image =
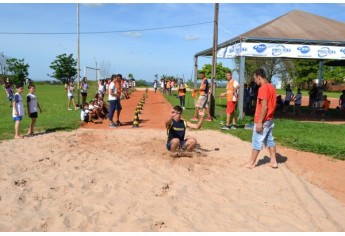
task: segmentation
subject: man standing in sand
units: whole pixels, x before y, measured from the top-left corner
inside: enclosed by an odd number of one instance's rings
[[[256,164],[256,160],[260,151],[264,145],[269,149],[270,155],[270,167],[274,168],[278,168],[276,157],[276,147],[273,136],[272,132],[274,126],[273,117],[276,105],[276,92],[274,87],[267,81],[265,71],[262,69],[257,69],[254,73],[254,78],[255,82],[259,87],[255,112],[254,121],[253,133],[252,140],[252,152],[250,160],[245,165],[245,167],[250,168],[254,168]]]
[[[186,126],[187,127],[195,129],[200,129],[204,119],[204,111],[199,111],[200,118],[197,124],[193,124],[193,123],[184,121],[181,117],[183,110],[181,106],[175,106],[172,110],[170,116],[165,123],[167,130],[168,137],[166,147],[170,152],[176,152],[180,149],[185,150],[189,152],[193,151],[196,146],[197,142],[196,138],[189,138],[185,139]]]

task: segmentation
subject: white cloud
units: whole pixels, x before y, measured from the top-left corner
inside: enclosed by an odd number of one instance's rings
[[[196,40],[200,38],[198,35],[186,35],[185,38],[187,40]]]
[[[122,33],[122,36],[131,37],[135,37],[135,38],[143,36],[142,35],[142,33],[138,32],[126,32]]]

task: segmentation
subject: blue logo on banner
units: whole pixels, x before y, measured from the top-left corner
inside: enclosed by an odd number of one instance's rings
[[[345,53],[345,48],[343,48],[339,51],[342,52],[344,55]]]
[[[335,51],[330,49],[327,47],[322,47],[322,48],[318,50],[318,56],[320,57],[324,57],[331,54],[335,54],[336,53]]]
[[[240,46],[242,45],[237,45],[236,48],[236,53],[239,54],[242,52],[246,52],[247,50],[248,49]]]
[[[298,47],[297,50],[298,50],[303,54],[305,54],[309,52],[310,50],[311,49],[307,46],[300,46],[302,47]]]
[[[228,47],[228,53],[230,54],[234,52],[235,50],[234,46],[230,46],[232,47]]]
[[[278,56],[282,54],[283,53],[291,52],[291,49],[287,48],[284,47],[286,46],[280,45],[279,45],[274,48],[272,48],[272,56]]]
[[[260,45],[256,45],[252,48],[255,50],[259,53],[261,53],[265,51],[266,49],[266,45],[264,44],[258,44]]]

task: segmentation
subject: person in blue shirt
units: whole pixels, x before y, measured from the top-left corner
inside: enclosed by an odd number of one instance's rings
[[[171,111],[170,117],[166,120],[165,124],[167,131],[167,135],[168,137],[166,147],[169,151],[174,152],[181,150],[185,150],[189,152],[193,151],[196,147],[197,141],[195,138],[189,138],[185,139],[186,128],[200,129],[204,119],[204,110],[199,110],[199,115],[200,117],[197,124],[194,124],[190,122],[183,120],[182,117],[183,108],[180,106],[175,106]]]

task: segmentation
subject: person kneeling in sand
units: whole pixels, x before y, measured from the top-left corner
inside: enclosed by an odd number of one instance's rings
[[[185,139],[186,127],[196,129],[200,129],[204,119],[204,111],[199,109],[199,114],[200,118],[197,124],[194,124],[190,122],[186,121],[181,118],[182,112],[183,110],[181,106],[175,106],[172,110],[169,118],[166,120],[165,125],[167,129],[168,138],[166,148],[173,153],[175,153],[179,156],[177,152],[180,149],[190,152],[194,150],[198,141],[194,138],[189,138]]]

